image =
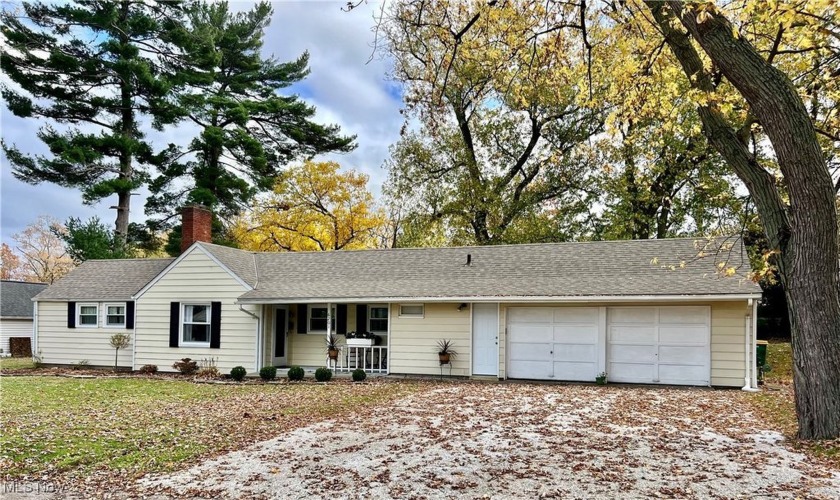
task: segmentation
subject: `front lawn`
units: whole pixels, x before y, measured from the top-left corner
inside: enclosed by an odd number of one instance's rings
[[[133,479],[147,472],[172,470],[185,463],[231,450],[272,437],[292,428],[370,408],[415,392],[423,386],[419,383],[376,382],[360,385],[340,380],[326,385],[314,384],[226,385],[200,384],[179,380],[132,378],[106,378],[84,379],[33,376],[29,377],[3,377],[0,398],[0,467],[4,480],[28,477],[74,478],[94,474],[114,480],[115,475]]]
[[[21,358],[6,357],[4,358],[0,358],[0,372],[10,370],[19,370],[34,369],[35,366],[31,358],[27,357]]]

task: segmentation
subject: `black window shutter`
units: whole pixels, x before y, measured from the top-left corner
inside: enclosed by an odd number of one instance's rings
[[[125,327],[127,329],[133,329],[135,321],[135,305],[134,301],[127,301],[125,310],[126,314]]]
[[[336,334],[343,335],[347,333],[347,304],[337,304],[336,309]]]
[[[367,316],[368,311],[367,304],[356,304],[356,332],[366,332],[368,327],[367,326],[368,319]]]
[[[76,302],[67,302],[67,328],[75,328],[76,312]]]
[[[210,348],[220,348],[221,315],[221,302],[211,302],[211,314],[210,337]]]
[[[170,326],[169,347],[179,347],[180,325],[180,302],[171,302],[170,307]]]
[[[297,333],[302,334],[307,333],[308,312],[306,304],[297,304]]]

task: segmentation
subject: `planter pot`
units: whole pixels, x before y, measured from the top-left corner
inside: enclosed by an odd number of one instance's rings
[[[347,347],[370,347],[374,345],[374,339],[362,338],[355,338],[351,339],[346,339],[346,343]]]
[[[441,365],[445,364],[449,364],[451,356],[448,352],[447,354],[439,354],[439,358],[440,362]]]
[[[328,352],[329,359],[333,360],[337,360],[339,353],[339,351],[334,349],[329,349]]]

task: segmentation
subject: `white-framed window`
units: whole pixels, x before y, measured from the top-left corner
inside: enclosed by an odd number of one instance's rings
[[[187,345],[209,347],[210,343],[211,327],[211,304],[207,303],[201,304],[182,304],[181,327],[181,345]]]
[[[323,333],[327,331],[327,304],[315,304],[308,307],[308,333]],[[331,332],[336,332],[336,307],[333,303],[331,307]]]
[[[87,327],[96,328],[98,327],[99,309],[98,303],[81,303],[77,305],[77,318],[76,323],[77,327]]]
[[[388,333],[388,319],[389,309],[387,305],[368,305],[368,331],[374,333]]]
[[[399,316],[405,318],[424,318],[424,304],[400,304],[399,309]]]
[[[124,328],[126,324],[126,305],[123,303],[118,303],[114,304],[104,304],[105,312],[105,327],[115,327]]]

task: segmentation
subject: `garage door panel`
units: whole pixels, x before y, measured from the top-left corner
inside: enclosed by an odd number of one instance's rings
[[[608,309],[607,371],[609,379],[616,382],[706,385],[710,382],[709,306],[650,306],[646,307],[617,307]]]
[[[509,356],[511,361],[552,361],[551,345],[546,343],[512,343],[510,347],[510,352]]]
[[[594,344],[598,342],[598,329],[597,325],[584,325],[564,326],[554,326],[553,331],[553,339],[555,342],[584,343]]]
[[[510,323],[551,323],[553,319],[554,315],[552,308],[534,307],[517,307],[508,309],[508,315]]]
[[[668,326],[659,326],[659,342],[673,344],[694,344],[707,345],[707,339],[708,327],[697,325],[699,326],[690,325],[678,326],[674,325]]]
[[[656,340],[656,330],[654,326],[636,326],[616,325],[609,327],[609,339],[614,342],[619,343],[654,343]]]
[[[708,348],[705,346],[694,346],[690,347],[684,346],[659,346],[659,363],[674,363],[690,365],[692,364],[703,365],[708,357]]]
[[[610,362],[608,376],[612,380],[634,383],[650,383],[654,381],[654,364]]]
[[[632,323],[651,324],[656,322],[656,312],[655,308],[621,307],[613,307],[615,308],[610,308],[609,313],[610,322],[616,324],[620,323],[623,324]]]
[[[708,367],[703,366],[670,365],[664,364],[659,365],[659,379],[665,383],[678,383],[707,384],[709,377]]]
[[[600,350],[599,343],[599,308],[587,307],[510,307],[508,311],[508,354],[509,360],[508,375],[513,378],[583,381],[591,381],[595,378]]]
[[[568,307],[566,308],[554,308],[553,321],[556,323],[593,323],[597,324],[599,316],[598,309],[593,307],[588,308],[582,307]]]
[[[510,377],[514,378],[531,379],[544,379],[551,378],[552,372],[552,361],[546,361],[538,362],[536,361],[532,361],[527,363],[515,363],[511,362],[508,372]]]
[[[554,379],[558,380],[579,381],[593,381],[595,378],[597,369],[595,363],[554,362]]]
[[[523,324],[518,324],[513,326],[509,329],[509,333],[512,342],[548,343],[552,343],[554,339],[553,328],[549,325]]]
[[[709,316],[707,307],[701,306],[668,306],[659,308],[659,322],[662,324],[678,324],[682,325],[689,324],[697,324],[704,325],[708,323]]]
[[[553,350],[553,357],[555,361],[559,361],[578,362],[583,361],[590,362],[597,358],[596,345],[576,344],[555,344]]]
[[[655,346],[649,345],[622,345],[610,344],[607,358],[616,362],[638,362],[651,363],[655,361],[655,355],[656,351]]]

